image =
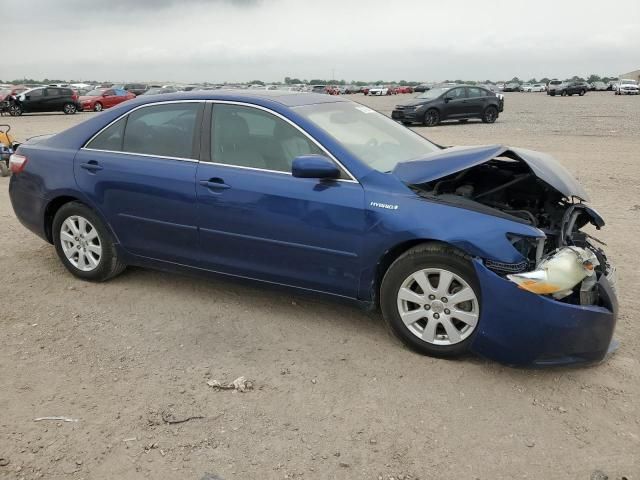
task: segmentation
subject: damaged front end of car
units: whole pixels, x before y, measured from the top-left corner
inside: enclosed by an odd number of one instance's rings
[[[505,232],[510,243],[520,255],[520,261],[507,263],[488,258],[475,260],[483,296],[483,322],[474,346],[477,351],[510,364],[562,364],[600,361],[610,349],[617,311],[615,270],[602,249],[603,244],[584,229],[591,228],[598,230],[604,226],[603,218],[585,203],[589,196],[566,170],[550,157],[540,152],[496,146],[445,149],[423,160],[399,164],[394,173],[418,195],[427,200],[502,218],[530,226],[537,234],[530,236]],[[495,352],[496,343],[500,344],[500,354]]]

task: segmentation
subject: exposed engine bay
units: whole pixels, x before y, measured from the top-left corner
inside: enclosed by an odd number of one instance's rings
[[[603,219],[578,196],[565,194],[536,175],[535,167],[512,151],[506,149],[500,156],[424,183],[409,185],[417,194],[427,199],[528,224],[543,231],[547,238],[538,238],[511,236],[509,240],[525,259],[518,264],[507,264],[486,260],[485,264],[493,271],[512,280],[521,287],[536,293],[552,295],[556,300],[577,304],[598,305],[596,284],[601,275],[605,275],[613,284],[615,271],[608,261],[600,246],[605,244],[581,229],[590,224],[598,230],[604,225]]]

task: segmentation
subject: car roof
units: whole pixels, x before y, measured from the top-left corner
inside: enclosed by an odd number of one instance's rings
[[[320,94],[280,90],[246,90],[232,89],[228,90],[220,89],[221,90],[180,92],[168,94],[163,94],[162,96],[148,95],[140,96],[130,101],[139,105],[160,101],[164,102],[169,101],[192,100],[223,100],[253,103],[278,103],[284,106],[290,107],[322,103],[348,102],[349,101],[338,97]]]

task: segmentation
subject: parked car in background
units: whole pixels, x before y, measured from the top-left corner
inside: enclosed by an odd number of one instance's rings
[[[521,85],[519,83],[515,82],[510,82],[505,85],[503,91],[506,92],[518,92],[522,91]]]
[[[367,93],[365,94],[372,96],[379,96],[390,95],[391,91],[388,87],[380,85],[370,87]]]
[[[311,88],[311,92],[314,93],[326,94],[327,93],[326,91],[327,85],[312,85]]]
[[[340,93],[343,94],[354,94],[359,92],[361,88],[355,85],[346,85],[341,87],[340,88]]]
[[[137,96],[142,94],[146,92],[148,90],[148,86],[146,84],[138,83],[126,83],[128,84],[124,84],[123,89],[127,91],[132,93]]]
[[[520,91],[525,92],[531,92],[533,87],[533,84],[527,83],[521,85]]]
[[[413,87],[409,86],[398,86],[396,89],[396,93],[401,94],[406,94],[413,93],[414,91]]]
[[[98,112],[102,111],[104,109],[110,108],[125,101],[135,98],[137,96],[131,92],[120,89],[111,88],[109,89],[98,89],[90,91],[86,95],[80,96],[79,101],[81,110],[92,110]]]
[[[540,83],[535,83],[537,84],[529,84],[529,86],[525,89],[523,89],[523,91],[528,92],[544,92],[546,91],[546,87],[544,84]]]
[[[607,84],[601,81],[596,81],[591,84],[591,90],[596,91],[606,91],[608,87]]]
[[[79,109],[78,96],[76,92],[70,88],[60,87],[38,87],[21,92],[10,101],[9,110],[10,115],[14,116],[18,116],[24,113],[47,112],[53,112],[60,111],[66,114],[75,114]]]
[[[414,92],[418,93],[422,93],[431,89],[432,88],[431,85],[422,83],[424,84],[415,85],[417,86],[413,87]]]
[[[504,98],[500,99],[492,92],[482,87],[467,85],[452,87],[435,87],[410,101],[398,104],[392,112],[392,118],[405,124],[420,123],[430,127],[437,125],[442,121],[449,120],[456,120],[464,122],[472,118],[479,118],[485,123],[494,123],[504,108]]]
[[[0,88],[0,101],[4,101],[9,100],[9,97],[17,95],[29,89],[28,87],[21,85],[17,86],[12,86],[4,88]]]
[[[176,93],[177,91],[178,90],[174,87],[170,86],[165,86],[161,87],[157,87],[151,88],[144,92],[142,95],[154,95],[163,94]]]
[[[563,84],[563,82],[559,80],[552,80],[547,83],[547,95],[551,95],[555,94],[555,90],[561,85]]]
[[[639,95],[640,91],[637,81],[632,79],[621,79],[616,86],[615,93],[617,95]]]
[[[614,80],[610,80],[607,85],[607,90],[610,91],[615,91],[616,87],[619,82],[618,78]]]
[[[575,94],[582,96],[586,94],[589,89],[589,87],[587,83],[583,81],[566,81],[568,82],[563,82],[550,92],[550,96],[554,96],[558,95],[563,96],[571,96]]]

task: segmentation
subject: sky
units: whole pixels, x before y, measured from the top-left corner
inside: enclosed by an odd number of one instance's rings
[[[114,81],[214,82],[283,81],[285,76],[302,79],[443,81],[448,80],[510,80],[514,75],[525,81],[533,77],[565,78],[593,74],[609,76],[640,69],[640,0],[585,0],[577,1],[545,0],[457,0],[453,2],[421,0],[105,0],[97,3],[84,0],[0,0],[3,22],[2,42],[4,52],[0,70],[0,79],[9,80],[19,78]]]

